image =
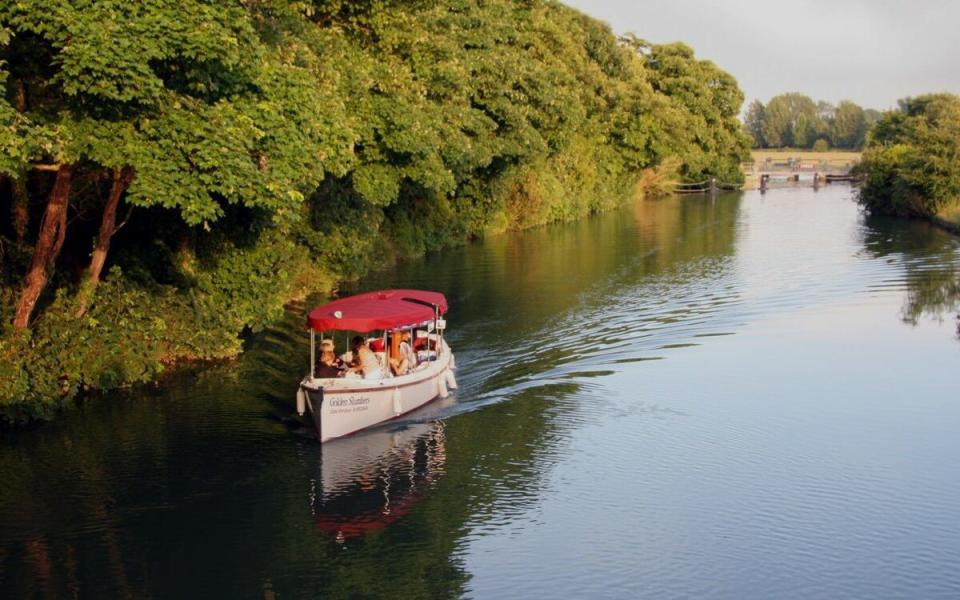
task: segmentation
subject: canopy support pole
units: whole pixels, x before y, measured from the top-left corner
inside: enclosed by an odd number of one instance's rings
[[[390,357],[388,342],[388,330],[384,329],[383,334],[384,362],[385,364],[382,365],[381,377],[385,377],[388,372],[391,372]]]
[[[315,357],[315,331],[311,327],[310,332],[310,374],[311,380],[315,378],[315,366],[316,362]]]

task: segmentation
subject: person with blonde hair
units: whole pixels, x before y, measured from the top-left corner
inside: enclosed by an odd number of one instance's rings
[[[320,354],[315,371],[315,376],[319,378],[335,378],[341,376],[343,365],[337,357],[334,350],[334,343],[332,339],[325,339],[320,342]]]

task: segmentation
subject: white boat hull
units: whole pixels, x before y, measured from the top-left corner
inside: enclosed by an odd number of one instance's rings
[[[315,424],[318,438],[322,442],[345,436],[396,418],[419,408],[439,397],[447,397],[449,390],[457,387],[452,372],[454,362],[452,353],[445,342],[441,342],[441,348],[437,360],[429,362],[427,366],[407,375],[374,380],[337,378],[333,379],[312,378],[308,376],[302,381],[298,395],[298,412],[310,411]]]

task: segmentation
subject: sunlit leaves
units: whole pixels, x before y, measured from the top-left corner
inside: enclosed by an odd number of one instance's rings
[[[926,95],[902,100],[899,110],[885,113],[873,128],[858,171],[866,177],[860,193],[860,201],[871,210],[882,213],[912,216],[931,216],[948,206],[960,201],[960,96],[944,93]]]

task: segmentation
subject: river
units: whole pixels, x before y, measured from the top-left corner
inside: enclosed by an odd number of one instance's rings
[[[960,256],[958,241],[924,223],[867,218],[844,185],[644,202],[580,222],[496,237],[408,262],[348,286],[350,292],[394,286],[439,289],[450,298],[448,338],[457,355],[459,389],[453,398],[392,426],[320,447],[292,413],[295,385],[308,363],[302,316],[310,304],[294,306],[285,322],[251,336],[246,354],[236,362],[169,375],[160,384],[89,401],[52,424],[0,437],[0,598],[84,598],[574,598],[960,598],[960,347],[956,319]]]

